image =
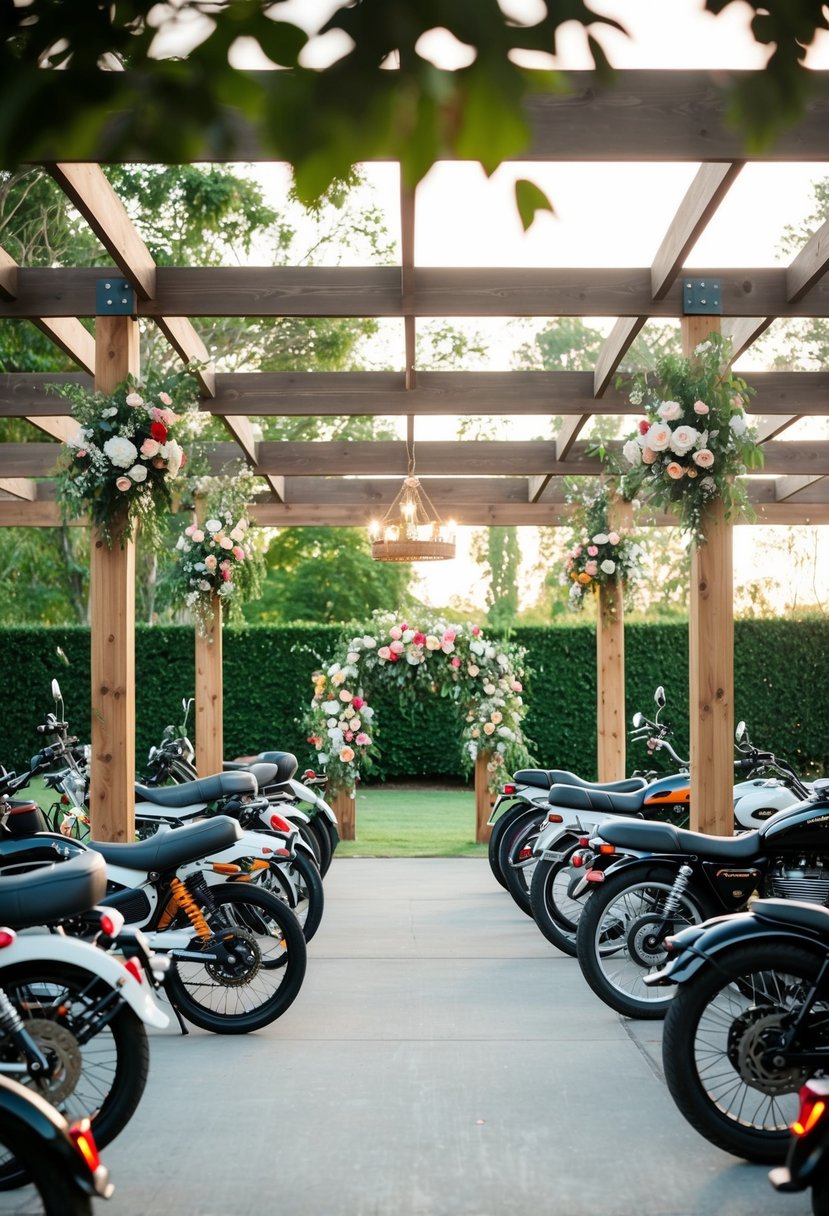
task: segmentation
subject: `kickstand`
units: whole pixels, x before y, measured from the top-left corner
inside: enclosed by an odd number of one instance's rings
[[[186,1025],[178,1008],[175,1004],[171,1002],[171,1006],[177,1018],[183,1036],[189,1035],[189,1030]]]

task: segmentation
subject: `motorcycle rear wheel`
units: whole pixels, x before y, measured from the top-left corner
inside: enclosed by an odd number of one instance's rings
[[[502,838],[504,833],[514,821],[527,811],[527,804],[523,802],[517,802],[508,807],[498,818],[492,827],[488,844],[488,862],[493,875],[501,886],[506,889],[506,881],[499,862],[499,852]]]
[[[595,888],[585,903],[576,932],[577,955],[583,975],[594,992],[611,1008],[630,1018],[663,1019],[673,997],[673,989],[646,987],[643,977],[663,965],[666,955],[661,943],[667,932],[675,932],[689,924],[702,922],[711,914],[701,896],[690,886],[684,891],[666,929],[662,908],[676,877],[676,870],[669,866],[655,864],[647,868],[637,868],[631,874],[625,869]]]
[[[85,1043],[78,1043],[76,1035],[95,1022],[91,1010],[99,998],[111,990],[93,972],[49,960],[42,963],[27,962],[1,970],[0,983],[38,1045],[58,1058],[53,1077],[37,1084],[24,1074],[12,1074],[56,1107],[69,1122],[88,1115],[98,1148],[111,1142],[130,1120],[144,1091],[149,1067],[149,1046],[144,1024],[125,1002],[113,1018]],[[0,1161],[0,1190],[18,1187],[26,1177],[12,1161]],[[0,1036],[0,1072],[4,1063],[17,1063],[22,1059],[10,1036]]]
[[[291,910],[271,892],[249,883],[225,883],[208,888],[209,902],[202,903],[201,909],[212,932],[217,937],[237,933],[238,947],[248,961],[235,975],[208,961],[174,959],[166,977],[166,986],[169,997],[186,1019],[202,1029],[221,1034],[240,1034],[260,1029],[280,1017],[294,1001],[302,985],[306,967],[306,947],[301,926]],[[181,912],[173,925],[179,929],[189,923]],[[197,938],[190,948],[199,950]]]
[[[539,860],[533,874],[530,890],[530,906],[538,928],[545,937],[562,952],[576,958],[576,934],[578,922],[585,902],[590,893],[589,886],[579,899],[568,894],[573,875],[582,875],[584,871],[574,869],[569,862],[579,846],[578,837],[569,837],[557,844],[557,849],[562,855],[561,860]]]
[[[30,1186],[32,1192],[16,1197],[14,1211],[33,1216],[40,1212],[45,1216],[93,1216],[92,1200],[68,1177],[60,1161],[54,1160],[48,1147],[39,1138],[26,1133],[25,1129],[11,1123],[6,1116],[0,1115],[0,1160],[13,1161],[17,1164],[20,1181],[15,1188]]]
[[[546,806],[542,809],[529,807],[522,815],[512,822],[502,837],[499,849],[499,865],[505,880],[506,887],[516,904],[527,917],[532,917],[529,898],[529,887],[535,862],[525,866],[516,865],[522,850],[531,848],[538,836],[542,825],[546,819],[547,810]]]
[[[764,1036],[774,1035],[790,1013],[794,1014],[819,973],[820,961],[806,949],[763,941],[743,943],[718,956],[715,965],[706,965],[678,988],[666,1016],[663,1037],[663,1065],[667,1085],[680,1112],[700,1134],[724,1151],[753,1162],[778,1163],[785,1161],[791,1138],[789,1126],[798,1114],[800,1085],[816,1070],[808,1065],[776,1071],[763,1055],[767,1044]],[[826,1045],[829,1001],[819,1001],[814,1012],[816,1042]]]

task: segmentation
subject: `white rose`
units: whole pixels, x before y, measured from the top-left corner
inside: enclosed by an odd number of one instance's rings
[[[595,535],[592,539],[593,544],[600,545],[608,543],[608,535],[604,533],[600,533]]]
[[[127,475],[136,483],[140,483],[146,480],[148,473],[146,466],[141,464],[134,464],[128,471]]]
[[[622,450],[624,458],[633,466],[638,466],[642,461],[641,453],[642,449],[636,439],[631,439],[625,443]]]
[[[610,575],[614,573],[616,569],[616,563],[610,559],[604,559],[600,565],[600,569],[606,574]]]
[[[171,478],[175,478],[179,471],[183,461],[183,451],[180,445],[173,440],[170,440],[160,448],[160,453],[167,463],[167,473]]]
[[[695,445],[699,437],[699,433],[696,428],[688,426],[679,426],[674,431],[670,443],[671,450],[679,455],[683,455],[692,449]]]
[[[682,414],[682,408],[679,403],[673,400],[669,400],[662,403],[657,410],[659,417],[664,421],[672,421],[678,419]]]
[[[649,448],[653,451],[657,452],[666,450],[671,442],[672,433],[671,428],[664,423],[660,422],[653,424],[641,441],[643,447]]]
[[[128,469],[136,462],[138,455],[138,450],[130,440],[120,436],[114,436],[107,440],[103,446],[103,451],[113,465],[121,468]]]
[[[339,713],[339,705],[337,701],[330,700],[323,705],[323,712],[329,715]]]
[[[735,435],[740,436],[746,432],[747,426],[746,420],[744,416],[740,414],[734,414],[730,420],[730,426]]]
[[[222,527],[221,522],[215,519],[208,519],[205,524],[205,528],[208,532],[213,533],[221,531]]]

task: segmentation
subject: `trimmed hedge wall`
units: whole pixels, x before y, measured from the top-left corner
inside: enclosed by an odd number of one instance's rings
[[[829,620],[808,618],[738,621],[735,625],[735,720],[744,717],[754,742],[791,760],[804,774],[829,772],[829,714],[819,675],[829,644]],[[336,626],[226,628],[224,640],[225,754],[237,755],[275,747],[296,752],[302,767],[315,761],[296,719],[312,695],[311,673],[331,658],[342,631]],[[516,629],[511,635],[528,653],[526,730],[542,766],[572,768],[587,777],[596,775],[596,687],[595,634],[591,623],[581,623]],[[28,627],[0,629],[0,662],[12,679],[7,685],[0,764],[22,770],[39,744],[34,728],[51,708],[50,680],[60,680],[71,730],[82,739],[90,738],[90,648],[86,627]],[[392,687],[374,699],[382,757],[371,778],[377,781],[422,775],[461,776],[452,705],[441,697],[399,706]],[[137,768],[140,773],[148,751],[167,723],[181,721],[181,700],[194,694],[193,630],[185,626],[141,626],[136,633]],[[664,684],[668,702],[664,717],[675,726],[677,751],[688,754],[687,625],[679,624],[629,624],[626,628],[627,718],[639,709],[651,716],[655,686]],[[645,748],[629,748],[628,769],[647,765]]]

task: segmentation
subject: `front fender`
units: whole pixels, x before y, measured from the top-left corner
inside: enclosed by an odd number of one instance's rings
[[[163,1030],[169,1025],[169,1019],[158,1004],[148,985],[138,982],[116,956],[86,942],[68,936],[45,933],[18,934],[13,943],[0,951],[0,983],[3,970],[19,964],[48,961],[73,965],[99,977],[114,990],[118,991],[121,997],[145,1024]]]
[[[673,955],[662,969],[644,978],[647,986],[663,986],[688,982],[703,966],[712,965],[723,952],[746,941],[772,940],[785,948],[786,945],[813,948],[821,958],[825,956],[825,946],[816,935],[800,929],[794,929],[778,922],[764,921],[748,911],[714,918],[683,930],[673,938]]]

